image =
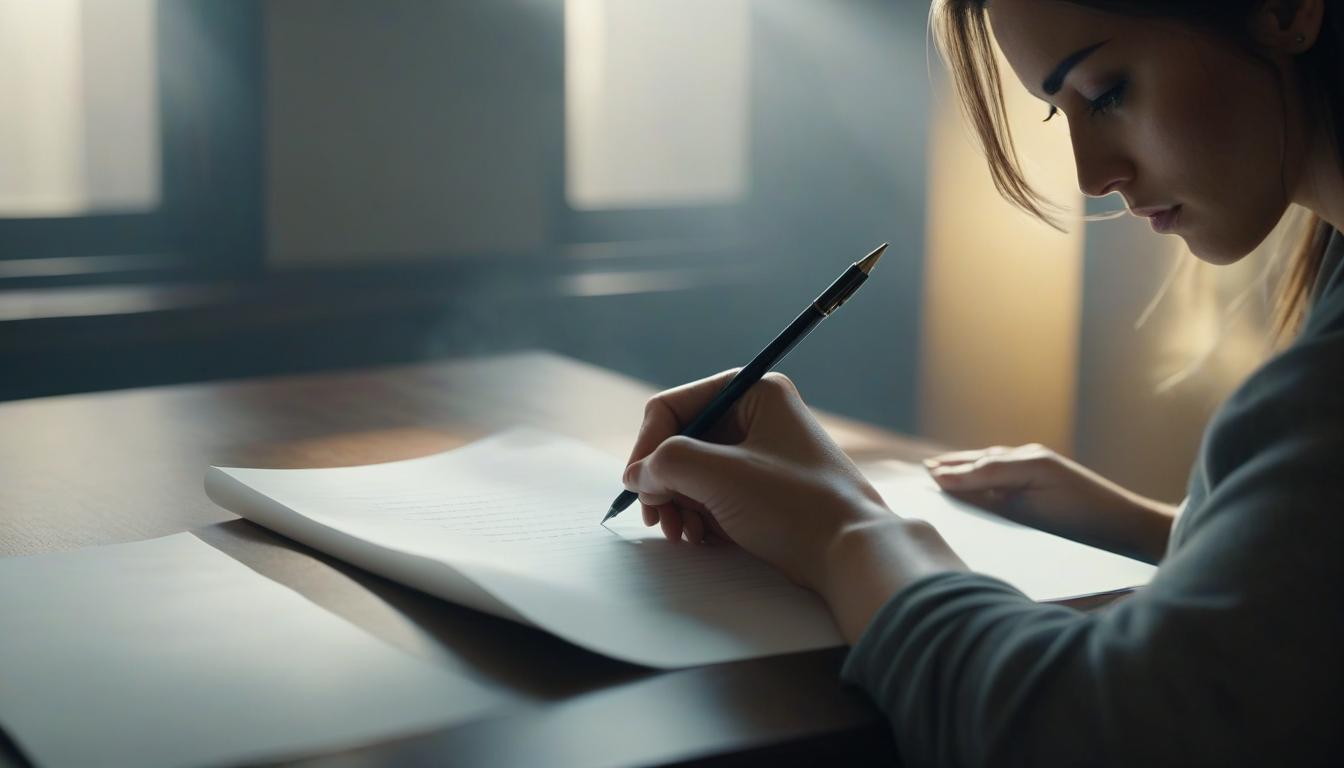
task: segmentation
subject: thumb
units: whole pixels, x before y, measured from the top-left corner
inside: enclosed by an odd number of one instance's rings
[[[645,458],[628,466],[622,479],[627,489],[640,494],[641,502],[653,505],[669,503],[675,493],[695,500],[708,507],[725,483],[728,469],[737,459],[735,447],[701,441],[682,436],[673,436],[662,443]]]

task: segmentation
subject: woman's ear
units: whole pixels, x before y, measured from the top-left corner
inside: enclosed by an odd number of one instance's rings
[[[1315,43],[1322,28],[1325,0],[1263,0],[1251,21],[1251,31],[1256,42],[1269,49],[1291,55],[1299,54],[1309,50]]]

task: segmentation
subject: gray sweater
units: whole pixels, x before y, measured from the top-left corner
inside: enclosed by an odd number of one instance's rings
[[[1337,232],[1331,239],[1310,314],[1298,339],[1246,380],[1208,424],[1167,554],[1151,583],[1117,605],[1093,614],[1033,602],[1011,586],[981,574],[949,573],[930,576],[905,587],[882,607],[846,659],[842,677],[863,687],[890,718],[899,751],[908,765],[1280,765],[1344,761],[1344,266],[1344,239]]]

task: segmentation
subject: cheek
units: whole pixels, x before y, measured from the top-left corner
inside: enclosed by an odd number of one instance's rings
[[[1261,243],[1282,216],[1287,204],[1282,180],[1282,126],[1276,93],[1259,77],[1239,77],[1197,82],[1167,82],[1148,129],[1148,145],[1154,149],[1147,164],[1161,200],[1176,200],[1184,206],[1183,218],[1177,230],[1199,258],[1216,263],[1229,263],[1243,257]]]

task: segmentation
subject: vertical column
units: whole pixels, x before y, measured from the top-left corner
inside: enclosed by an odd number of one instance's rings
[[[949,80],[940,81],[931,111],[928,174],[928,240],[920,367],[919,428],[922,435],[959,447],[1040,442],[1067,453],[1073,444],[1083,233],[1077,215],[1065,221],[1069,231],[1060,233],[1008,204],[994,189],[985,159],[962,116]],[[1067,129],[1062,120],[1040,124],[1046,109],[1015,82],[1002,61],[1010,123],[1030,181],[1050,199],[1076,213],[1081,207]]]

